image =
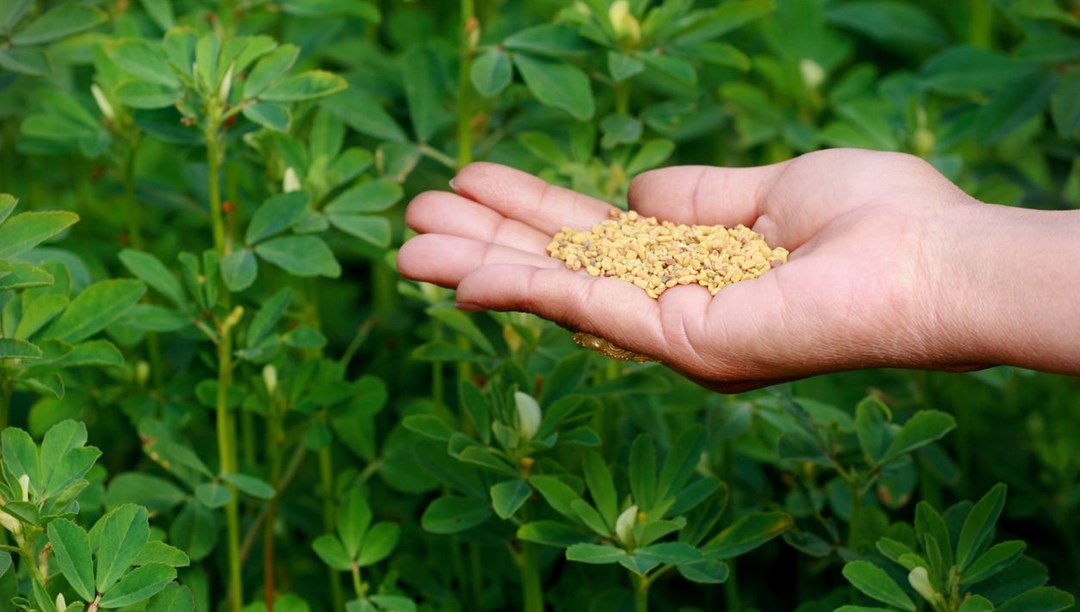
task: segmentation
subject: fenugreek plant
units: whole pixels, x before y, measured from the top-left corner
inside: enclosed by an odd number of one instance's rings
[[[311,0],[11,0],[0,3],[0,190],[23,198],[0,197],[0,365],[3,453],[0,609],[270,610],[748,609],[822,612],[871,606],[904,610],[1061,609],[1078,588],[1080,483],[1076,381],[1007,367],[960,374],[871,370],[819,377],[732,396],[711,394],[656,363],[612,360],[576,345],[573,333],[522,313],[468,313],[455,308],[452,290],[401,280],[394,273],[394,248],[406,237],[404,203],[425,190],[442,190],[458,170],[476,159],[508,164],[624,208],[631,177],[664,164],[757,165],[830,145],[917,153],[980,200],[1047,208],[1075,208],[1080,200],[1080,14],[1074,0],[939,3],[898,0],[645,0],[397,2]],[[625,273],[589,249],[575,255],[584,273]],[[695,282],[675,258],[656,269],[659,283]],[[762,251],[739,262],[739,274],[767,272],[774,258]],[[596,338],[577,338],[616,357],[635,357]],[[113,550],[121,530],[144,544]],[[720,281],[688,262],[698,282]]]

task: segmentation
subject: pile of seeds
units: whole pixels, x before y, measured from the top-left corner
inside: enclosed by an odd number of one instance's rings
[[[700,284],[715,296],[725,285],[759,276],[787,260],[788,252],[782,247],[771,248],[760,235],[742,225],[734,227],[674,224],[651,217],[643,217],[632,211],[628,213],[612,211],[612,219],[601,222],[588,231],[565,228],[554,236],[547,248],[550,255],[565,262],[568,269],[575,270],[585,269],[590,275],[618,278],[634,284],[647,292],[650,297],[657,298],[667,289],[677,285]]]

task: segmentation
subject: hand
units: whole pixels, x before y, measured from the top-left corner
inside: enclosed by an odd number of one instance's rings
[[[964,314],[974,288],[963,279],[965,250],[957,246],[977,209],[988,208],[969,197],[922,160],[908,155],[854,150],[827,150],[769,166],[753,168],[677,167],[648,172],[634,179],[629,192],[630,207],[642,214],[681,223],[747,225],[792,253],[787,263],[758,278],[730,285],[713,298],[703,286],[675,286],[654,300],[628,282],[570,271],[544,251],[552,235],[566,225],[583,230],[606,218],[612,206],[506,167],[481,162],[464,168],[452,183],[456,193],[422,193],[409,205],[406,220],[420,235],[404,244],[398,255],[398,269],[406,277],[456,288],[460,308],[531,311],[571,329],[601,336],[625,348],[656,359],[713,389],[732,392],[826,372],[879,366],[960,369],[994,361],[972,337],[972,318]]]

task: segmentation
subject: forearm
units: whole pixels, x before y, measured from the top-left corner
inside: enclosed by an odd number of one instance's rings
[[[992,205],[975,204],[963,207],[968,223],[962,231],[969,234],[959,238],[957,268],[963,277],[955,279],[959,298],[952,308],[962,330],[956,337],[968,339],[968,346],[960,348],[974,364],[988,357],[992,362],[1080,376],[1080,211],[1041,211]]]

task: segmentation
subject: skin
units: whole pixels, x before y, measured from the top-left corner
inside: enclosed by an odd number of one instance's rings
[[[403,245],[396,260],[402,276],[456,289],[459,308],[528,311],[573,330],[588,332],[653,358],[708,387],[729,393],[823,373],[871,367],[964,370],[1002,363],[1080,376],[1080,211],[1039,211],[984,204],[965,194],[920,158],[902,154],[833,148],[772,165],[740,169],[687,166],[650,171],[635,178],[629,190],[630,207],[641,214],[684,224],[745,224],[791,252],[789,262],[758,278],[725,287],[715,298],[698,285],[674,286],[655,300],[627,282],[570,271],[544,251],[552,235],[565,226],[586,229],[608,217],[610,205],[499,164],[476,163],[463,168],[451,184],[456,193],[426,192],[414,198],[407,211],[406,223],[420,234]]]

